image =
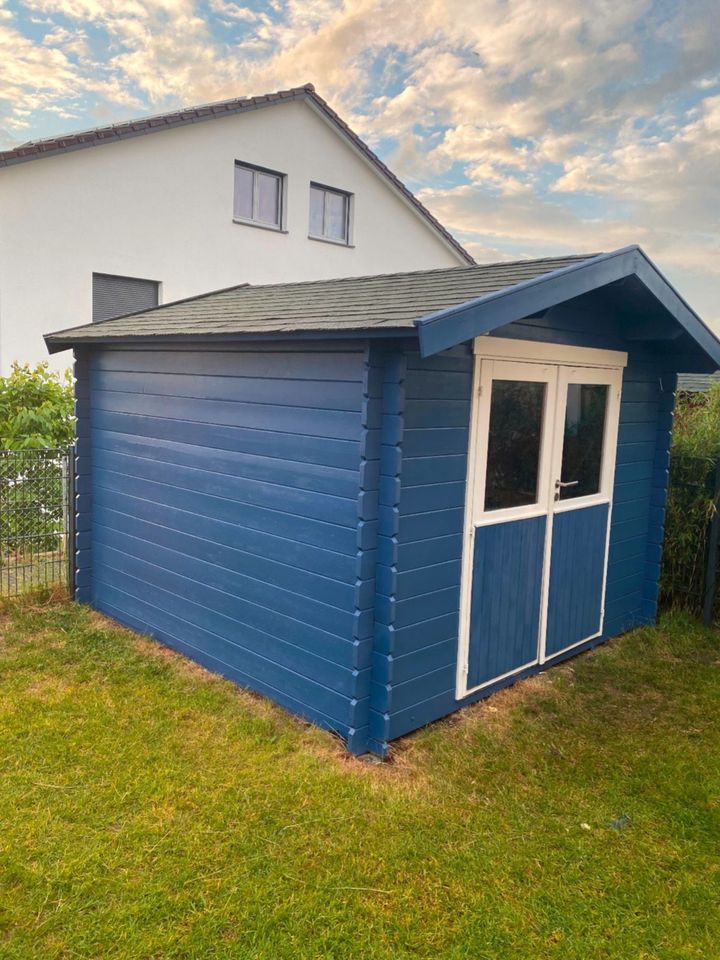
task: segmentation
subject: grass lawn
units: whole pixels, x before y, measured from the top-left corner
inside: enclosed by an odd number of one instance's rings
[[[666,617],[660,628],[637,631],[401,741],[387,765],[349,759],[335,739],[84,609],[61,602],[8,607],[0,616],[0,958],[266,958],[276,960],[413,957],[443,960],[718,958],[720,954],[720,637],[681,617]]]

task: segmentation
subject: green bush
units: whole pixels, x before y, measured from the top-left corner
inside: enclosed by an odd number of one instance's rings
[[[45,363],[34,367],[14,365],[9,376],[0,378],[0,565],[10,558],[57,550],[62,542],[68,508],[67,485],[68,458],[61,453],[72,445],[74,436],[73,391],[70,374],[57,374],[50,371]]]
[[[0,378],[0,449],[63,448],[70,446],[73,441],[75,428],[72,379],[69,372],[62,374],[51,372],[46,364],[38,364],[35,368],[14,364],[9,376]]]
[[[664,604],[699,612],[702,608],[704,575],[706,561],[708,524],[718,506],[714,501],[715,463],[720,454],[720,385],[714,385],[707,394],[680,394],[676,403],[665,530],[665,540],[661,578],[661,599]]]

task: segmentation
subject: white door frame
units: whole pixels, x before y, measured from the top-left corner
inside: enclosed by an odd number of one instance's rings
[[[622,372],[627,363],[627,353],[623,352],[492,337],[485,335],[474,340],[474,364],[466,484],[456,685],[456,699],[460,700],[478,690],[537,663],[544,664],[553,516],[555,512],[609,503],[603,579],[603,598],[600,634],[603,628],[605,592]],[[481,525],[547,515],[539,643],[537,659],[468,690],[469,643],[475,530]],[[539,380],[548,383],[544,416],[545,431],[540,454],[537,502],[529,507],[519,507],[486,512],[477,510],[477,504],[484,504],[486,450],[479,449],[487,438],[490,410],[490,390],[494,372],[503,372],[511,379]],[[558,428],[560,419],[564,422],[568,384],[573,382],[601,382],[610,384],[606,414],[600,487],[598,494],[555,502],[554,473],[559,477],[564,431]],[[588,637],[571,646],[588,641]]]

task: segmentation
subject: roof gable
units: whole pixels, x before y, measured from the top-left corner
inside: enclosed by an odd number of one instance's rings
[[[417,326],[422,356],[428,356],[569,300],[629,278],[636,278],[651,297],[667,319],[678,324],[716,365],[720,366],[720,342],[641,249],[635,245],[568,265],[549,274],[534,277],[506,289],[493,292],[457,306],[441,310],[418,319]],[[645,339],[653,339],[653,330],[648,330]]]
[[[475,260],[371,149],[309,84],[260,96],[235,98],[59,136],[25,143],[6,151],[0,151],[0,168],[82,149],[109,144],[122,140],[296,101],[306,102],[313,109],[373,168],[375,172],[440,238],[458,257],[461,262],[473,264]]]

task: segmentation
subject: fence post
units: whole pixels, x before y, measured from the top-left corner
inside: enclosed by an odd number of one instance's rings
[[[709,525],[708,548],[705,571],[704,586],[703,621],[706,626],[712,626],[716,589],[718,550],[720,543],[720,457],[715,462],[713,497],[713,513]]]
[[[75,447],[73,444],[65,454],[65,467],[67,475],[64,487],[67,520],[66,527],[66,550],[67,572],[67,583],[69,596],[74,599],[75,577],[75,552],[76,548],[75,525]]]

